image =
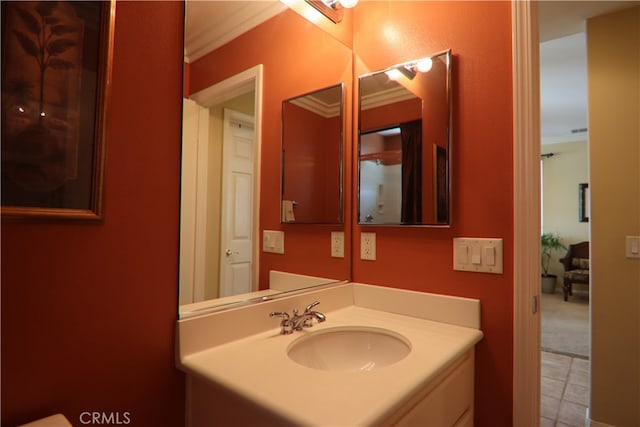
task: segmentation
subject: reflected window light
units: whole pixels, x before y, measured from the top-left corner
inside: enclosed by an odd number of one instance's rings
[[[25,112],[25,110],[22,106],[18,106],[17,108],[18,112],[23,113]]]
[[[41,117],[45,117],[46,115],[46,114],[43,110],[40,114]]]

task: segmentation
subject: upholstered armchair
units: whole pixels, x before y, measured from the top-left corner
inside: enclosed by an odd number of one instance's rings
[[[579,283],[589,285],[589,266],[590,262],[589,255],[589,241],[585,241],[576,244],[570,245],[567,254],[559,261],[564,265],[563,283],[564,301],[568,301],[568,296],[572,296],[572,283]]]

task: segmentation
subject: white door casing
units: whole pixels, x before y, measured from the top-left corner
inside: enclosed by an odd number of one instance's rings
[[[513,370],[513,426],[540,426],[541,356],[541,323],[539,306],[540,281],[540,266],[539,262],[540,246],[540,121],[539,80],[539,47],[537,3],[529,0],[512,1],[513,112],[514,220],[514,242],[513,259],[514,267]]]
[[[180,257],[180,304],[187,304],[203,300],[205,283],[204,276],[206,221],[207,191],[206,164],[209,134],[209,116],[208,109],[189,99],[183,99],[183,118],[181,198]]]

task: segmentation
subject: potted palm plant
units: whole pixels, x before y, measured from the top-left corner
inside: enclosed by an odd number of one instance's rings
[[[541,282],[542,292],[547,293],[555,293],[555,288],[557,276],[549,273],[549,265],[551,256],[553,252],[563,249],[567,249],[565,245],[561,243],[558,235],[553,233],[543,233],[541,237],[541,265],[542,269],[541,276]]]

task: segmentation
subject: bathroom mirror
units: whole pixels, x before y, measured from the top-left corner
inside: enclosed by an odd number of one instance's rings
[[[343,223],[342,176],[344,119],[343,108],[343,84],[338,84],[283,101],[282,114],[282,163],[282,223],[323,224],[339,224]]]
[[[347,229],[337,222],[330,230],[307,230],[302,225],[287,233],[284,254],[263,252],[263,230],[280,230],[282,102],[297,93],[304,93],[348,79],[352,74],[352,52],[350,48],[278,1],[216,1],[186,0],[183,130],[179,317],[183,318],[275,298],[308,287],[349,280],[351,258],[337,259],[314,249],[330,243],[330,231]],[[223,146],[226,131],[238,142],[235,153],[253,159],[253,178],[244,176],[237,180],[230,205],[236,209],[236,214],[225,214],[224,167],[228,163]],[[257,45],[276,46],[275,40],[292,40],[285,48],[256,48]],[[245,285],[224,285],[223,274]],[[250,235],[250,243],[232,238]],[[224,234],[232,237],[229,244],[224,243]],[[242,224],[233,221],[244,219]]]
[[[358,224],[378,225],[449,226],[451,217],[451,119],[451,50],[434,55],[399,64],[359,77],[359,147]]]

